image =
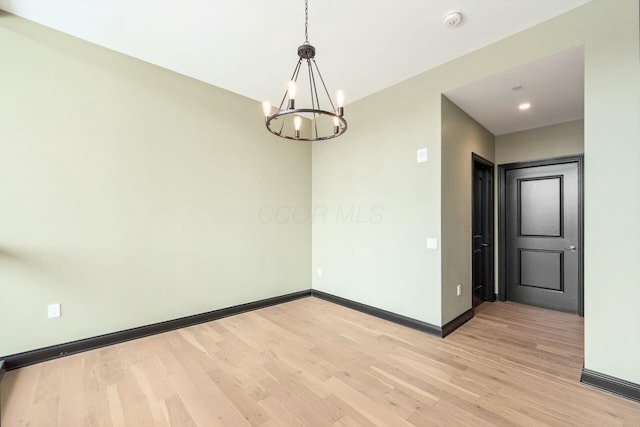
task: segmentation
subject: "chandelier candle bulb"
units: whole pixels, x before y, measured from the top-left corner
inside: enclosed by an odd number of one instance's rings
[[[263,113],[264,111],[265,120],[270,116],[271,112],[271,104],[269,101],[265,101],[262,103]]]
[[[297,89],[295,81],[290,81],[288,85],[288,92],[289,98],[288,105],[288,109],[294,109],[295,107],[295,103],[296,91]]]
[[[338,134],[340,130],[340,125],[339,127],[340,122],[338,118],[336,117],[333,118],[334,124],[334,134]]]
[[[296,116],[294,119],[295,133],[295,138],[299,138],[300,136],[300,132],[301,124],[302,120],[300,116]]]
[[[340,117],[344,115],[344,98],[345,98],[343,90],[338,90],[336,96],[338,107],[337,113]]]

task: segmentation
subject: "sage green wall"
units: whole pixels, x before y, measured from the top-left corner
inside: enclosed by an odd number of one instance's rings
[[[496,164],[501,164],[549,158],[584,153],[584,120],[577,120],[568,122],[496,136],[495,145],[495,156]]]
[[[576,46],[585,45],[585,238],[585,358],[586,368],[640,383],[640,373],[636,362],[640,357],[640,311],[635,307],[640,299],[640,287],[634,266],[639,254],[640,228],[637,223],[640,212],[640,192],[630,184],[640,182],[640,169],[633,166],[640,156],[639,45],[638,0],[594,0],[582,7],[450,62],[348,106],[346,114],[351,128],[339,142],[313,146],[313,204],[333,210],[345,205],[357,205],[367,209],[379,205],[384,207],[383,219],[378,223],[346,223],[325,218],[313,221],[313,268],[322,267],[324,275],[313,279],[313,287],[435,324],[442,321],[442,297],[441,250],[425,250],[425,239],[430,236],[441,238],[441,178],[440,173],[441,93],[488,76]],[[429,163],[415,164],[415,149],[429,147]],[[622,198],[616,190],[622,183],[630,186]]]
[[[441,324],[445,324],[472,307],[472,289],[471,284],[472,272],[471,243],[472,227],[471,208],[472,196],[472,152],[494,163],[494,154],[495,136],[443,95],[441,110],[442,126],[441,130],[442,174],[442,192],[441,196],[442,212],[442,315]],[[456,290],[457,283],[462,285],[461,295],[457,297]]]
[[[309,206],[311,198],[310,161],[311,150],[309,145],[285,143],[265,132],[259,103],[6,14],[0,14],[0,122],[0,356],[216,309],[310,288],[310,222],[307,217],[289,221],[274,217],[275,206]],[[62,318],[47,320],[46,305],[57,302],[62,303]]]
[[[336,142],[313,145],[313,204],[315,214],[313,218],[313,288],[434,324],[440,324],[440,249],[426,250],[426,237],[440,238],[440,93],[435,85],[421,85],[417,89],[413,79],[349,105],[346,113],[350,129]],[[427,147],[429,162],[416,164],[416,150]],[[322,268],[322,277],[317,276],[317,268]]]
[[[585,368],[600,372],[640,384],[640,311],[637,306],[640,299],[640,278],[637,267],[640,256],[640,169],[637,164],[640,157],[640,3],[636,0],[598,1],[590,8],[592,20],[587,24],[598,25],[588,34],[586,50],[585,117]]]

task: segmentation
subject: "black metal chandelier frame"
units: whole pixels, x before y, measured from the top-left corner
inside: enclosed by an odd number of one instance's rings
[[[340,104],[336,109],[315,59],[316,49],[308,42],[308,0],[305,0],[305,41],[297,50],[299,58],[290,80],[293,84],[297,83],[303,63],[307,65],[311,104],[311,108],[296,108],[294,97],[289,96],[291,89],[286,90],[277,111],[271,115],[265,108],[265,126],[273,134],[286,139],[300,141],[321,141],[336,138],[347,131],[347,123],[344,117],[344,107]],[[311,115],[312,127],[309,137],[302,137],[298,128],[291,134],[290,126],[286,126],[289,118],[299,116],[303,114]],[[319,130],[317,120],[321,116],[332,118],[334,123],[330,130],[325,128]],[[322,109],[318,92],[318,79],[321,86],[320,94],[325,94],[331,107],[331,111]],[[285,109],[282,109],[288,96],[289,98]]]

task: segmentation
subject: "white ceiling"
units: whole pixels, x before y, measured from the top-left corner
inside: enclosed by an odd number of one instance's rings
[[[580,46],[492,76],[446,92],[446,96],[495,135],[502,134],[580,119],[584,118],[584,48]],[[519,104],[529,102],[532,108],[522,111],[518,109]],[[517,91],[512,89],[519,86],[523,87]]]
[[[297,59],[297,48],[304,40],[304,0],[265,1],[261,0],[113,0],[109,1],[73,0],[0,0],[1,9],[80,38],[226,89],[253,99],[279,102]],[[364,97],[448,61],[580,6],[589,0],[310,0],[309,40],[317,49],[317,61],[330,91],[345,89],[348,103]],[[442,16],[453,9],[463,12],[463,24],[454,29],[443,26]]]

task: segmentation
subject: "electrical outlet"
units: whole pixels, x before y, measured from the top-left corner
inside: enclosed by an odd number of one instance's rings
[[[461,296],[461,284],[458,284],[456,288],[456,292],[457,296]]]
[[[322,270],[323,269],[319,268],[317,270],[317,276],[320,277],[322,276]]]
[[[437,249],[438,247],[438,242],[436,238],[428,238],[427,241],[426,245],[427,249]]]
[[[52,304],[48,305],[48,319],[60,317],[61,313],[61,305],[58,303],[54,304]]]

